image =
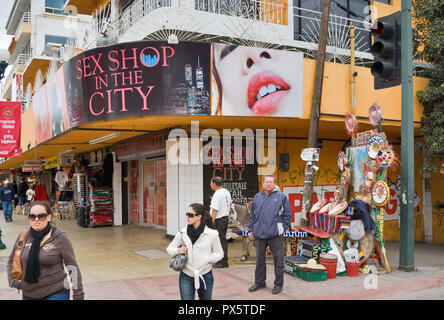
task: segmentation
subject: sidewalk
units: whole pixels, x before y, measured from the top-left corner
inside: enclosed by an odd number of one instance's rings
[[[164,252],[169,240],[164,237],[165,231],[148,227],[130,226],[91,228],[84,229],[77,226],[75,221],[59,221],[55,225],[66,231],[73,244],[82,274],[86,300],[163,300],[180,299],[178,285],[178,273],[168,268],[169,259]],[[249,294],[248,287],[254,283],[254,264],[241,264],[239,260],[241,249],[241,241],[235,241],[229,244],[230,269],[213,269],[215,280],[213,291],[213,300],[293,300],[318,299],[423,299],[421,298],[444,300],[444,246],[415,244],[415,261],[416,271],[406,272],[397,270],[399,257],[399,243],[386,243],[387,255],[393,272],[377,276],[377,289],[365,289],[365,282],[370,283],[366,273],[356,277],[345,276],[320,282],[307,282],[285,274],[283,292],[278,295],[271,294],[274,277],[272,264],[267,264],[267,288]],[[2,240],[8,248],[0,251],[0,299],[7,300],[22,299],[15,289],[8,288],[6,272],[6,262],[19,231],[27,227],[26,217],[14,215],[14,222],[1,224],[3,233]]]

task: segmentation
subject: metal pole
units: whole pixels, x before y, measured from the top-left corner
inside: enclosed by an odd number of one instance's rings
[[[328,31],[328,25],[331,0],[323,0],[323,8],[321,20],[319,40],[316,63],[315,76],[313,95],[309,133],[308,142],[308,148],[315,148],[317,143],[321,101],[324,69]],[[301,219],[301,224],[308,224],[306,213],[311,207],[313,190],[313,173],[312,162],[307,162],[306,166],[304,186],[304,192],[302,204],[303,207]]]
[[[355,90],[356,79],[355,76],[355,26],[351,24],[350,29],[350,53],[351,65],[350,69],[351,83],[351,113],[354,114],[355,110],[356,103]]]
[[[413,116],[413,80],[412,57],[412,0],[402,0],[401,9],[401,73],[402,95],[401,160],[401,203],[400,226],[400,251],[399,268],[405,271],[411,271],[415,270],[414,263],[414,209],[413,205],[414,195],[414,139]]]

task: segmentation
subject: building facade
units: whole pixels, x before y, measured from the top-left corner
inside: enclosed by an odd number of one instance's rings
[[[44,96],[35,90],[32,106],[22,114],[24,123],[33,119],[34,129],[22,135],[22,158],[5,160],[0,169],[19,168],[26,159],[55,157],[61,152],[88,159],[91,171],[99,153],[113,155],[112,185],[114,206],[113,225],[130,223],[158,227],[166,230],[167,235],[172,235],[185,224],[185,208],[192,202],[209,203],[209,179],[215,175],[223,176],[225,184],[240,202],[244,202],[261,188],[262,173],[272,167],[282,191],[288,195],[296,225],[302,209],[302,192],[304,183],[305,163],[300,157],[301,150],[307,146],[314,83],[315,65],[322,1],[284,0],[238,1],[182,0],[87,1],[68,0],[61,9],[73,9],[79,17],[92,14],[89,27],[76,29],[75,42],[82,52],[65,60],[58,72],[66,87],[67,115],[63,130],[42,136],[44,121],[37,118],[45,104],[36,98]],[[374,19],[400,10],[401,1],[336,1],[331,7],[319,126],[320,157],[314,183],[317,198],[331,198],[339,178],[336,163],[337,155],[349,139],[344,128],[344,116],[350,112],[357,116],[361,132],[372,129],[368,119],[369,106],[376,103],[382,108],[382,128],[400,159],[401,119],[401,87],[375,90],[369,67],[373,57],[369,52],[370,36],[369,27]],[[274,79],[276,83],[270,86],[259,81],[253,94],[243,94],[242,73],[246,74],[264,62],[274,62],[279,57],[293,90],[292,104],[280,114],[272,114],[272,110],[262,111],[273,103],[256,103],[261,99],[287,89],[287,85]],[[437,209],[424,213],[423,177],[418,172],[422,156],[418,152],[415,156],[415,220],[415,239],[422,242],[431,234],[435,243],[444,243],[442,220],[444,215]],[[231,142],[244,135],[238,155],[234,145],[227,164],[211,164],[193,160],[193,156],[208,148],[210,135],[224,137],[224,129],[239,130],[230,132]],[[385,238],[389,241],[399,241],[399,169],[390,173],[389,179],[392,198],[386,208]],[[264,155],[258,157],[253,148],[254,160],[248,164],[248,136],[256,142],[264,134]],[[443,200],[438,188],[443,179],[439,175],[431,175],[431,194],[432,204]],[[415,137],[421,138],[418,132],[423,108],[414,95],[414,117]],[[351,69],[350,28],[355,27],[355,66]],[[414,91],[423,90],[427,85],[427,79],[414,76]],[[178,67],[169,69],[169,62],[180,56]],[[274,132],[267,129],[276,129],[276,146],[271,145]],[[76,101],[83,101],[84,106],[75,106]],[[240,107],[244,102],[250,106],[244,110]],[[109,136],[97,143],[91,141]],[[162,71],[154,71],[162,63]],[[233,163],[236,157],[240,158],[240,163]],[[352,97],[356,97],[356,104],[352,105]]]

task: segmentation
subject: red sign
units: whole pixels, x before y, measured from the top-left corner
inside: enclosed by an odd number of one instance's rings
[[[21,102],[16,102],[0,101],[0,158],[5,158],[18,157],[21,155],[20,150],[21,126]]]

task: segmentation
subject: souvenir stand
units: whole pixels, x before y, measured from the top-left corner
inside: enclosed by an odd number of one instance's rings
[[[298,241],[296,257],[285,257],[285,271],[308,281],[318,281],[333,278],[339,275],[357,276],[360,271],[365,273],[374,272],[377,268],[366,265],[369,258],[377,258],[379,265],[390,273],[390,267],[386,254],[383,241],[384,219],[384,207],[389,199],[390,194],[387,182],[387,170],[393,169],[397,164],[397,158],[388,142],[385,134],[380,128],[381,111],[375,103],[370,109],[369,116],[370,122],[375,129],[365,132],[357,133],[358,124],[355,116],[351,114],[346,114],[345,123],[347,132],[351,137],[351,145],[344,150],[339,152],[337,160],[338,169],[341,175],[340,181],[334,191],[334,201],[322,200],[314,204],[307,214],[310,226],[295,226],[295,231],[306,232],[311,235],[313,239],[302,240]]]

